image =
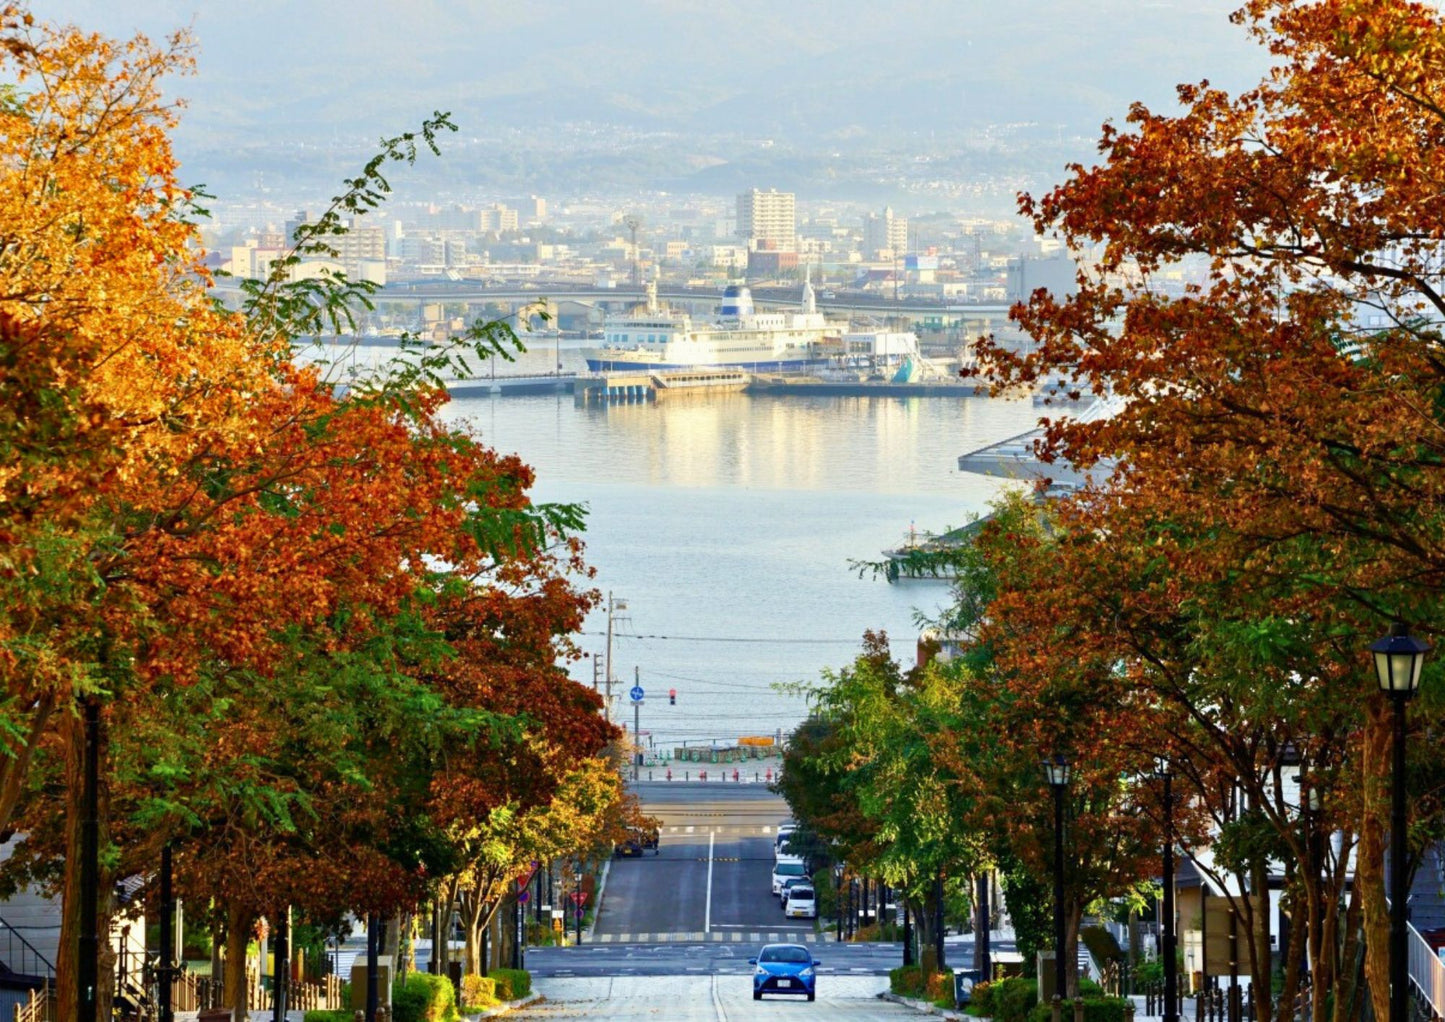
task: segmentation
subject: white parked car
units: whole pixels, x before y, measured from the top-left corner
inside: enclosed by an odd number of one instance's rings
[[[772,880],[772,892],[774,896],[780,895],[781,887],[788,879],[807,876],[805,861],[801,857],[783,856],[776,861],[773,869]]]
[[[786,918],[803,918],[812,919],[817,917],[817,909],[815,892],[813,888],[808,886],[794,886],[788,892],[784,910]]]

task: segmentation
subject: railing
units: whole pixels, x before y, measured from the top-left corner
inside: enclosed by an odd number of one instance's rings
[[[295,1010],[338,1010],[344,1007],[342,996],[343,982],[339,976],[328,974],[316,982],[297,982],[290,985],[288,993],[288,1007]]]
[[[199,1011],[203,1009],[220,1007],[223,999],[224,982],[220,978],[202,977],[183,971],[173,979],[172,990],[172,1006],[174,1011]]]
[[[1418,993],[1428,1004],[1436,1018],[1445,1017],[1445,965],[1412,924],[1408,925],[1408,966],[1410,978]]]
[[[30,991],[27,1003],[14,1005],[14,1022],[54,1022],[55,1014],[55,1002],[50,993],[50,988],[46,986],[38,990]]]
[[[53,982],[55,977],[54,965],[29,943],[23,936],[4,920],[0,918],[0,968],[15,974],[34,977]]]

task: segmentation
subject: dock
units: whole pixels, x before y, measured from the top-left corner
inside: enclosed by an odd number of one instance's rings
[[[578,378],[574,390],[574,403],[579,407],[596,404],[635,403],[655,401],[668,396],[690,394],[741,391],[748,387],[751,377],[741,370],[713,369],[687,370],[643,370],[628,372],[608,372],[594,376]]]
[[[827,380],[814,377],[768,376],[754,378],[747,388],[747,393],[773,395],[917,397],[969,397],[988,393],[988,385],[951,380],[904,382],[881,380]]]

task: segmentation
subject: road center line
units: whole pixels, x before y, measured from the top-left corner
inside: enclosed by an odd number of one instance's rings
[[[708,862],[707,885],[705,907],[705,917],[704,934],[709,933],[711,928],[710,918],[712,881],[713,875],[713,856],[715,832],[710,829],[709,834],[709,849]]]

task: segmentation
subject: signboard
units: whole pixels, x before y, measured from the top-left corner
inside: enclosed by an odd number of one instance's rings
[[[552,921],[552,928],[554,932],[562,933],[563,927],[562,914],[558,912],[554,914]]]
[[[634,685],[629,692],[629,696],[632,702],[639,703],[644,700],[644,689],[639,685]]]
[[[579,905],[575,910],[575,915],[578,920],[584,919],[585,910]]]
[[[573,903],[580,909],[586,902],[588,897],[586,891],[578,891],[573,893],[569,896]]]
[[[530,896],[530,892],[524,889],[519,892],[517,897],[517,901],[522,904],[526,904],[529,900]]]

